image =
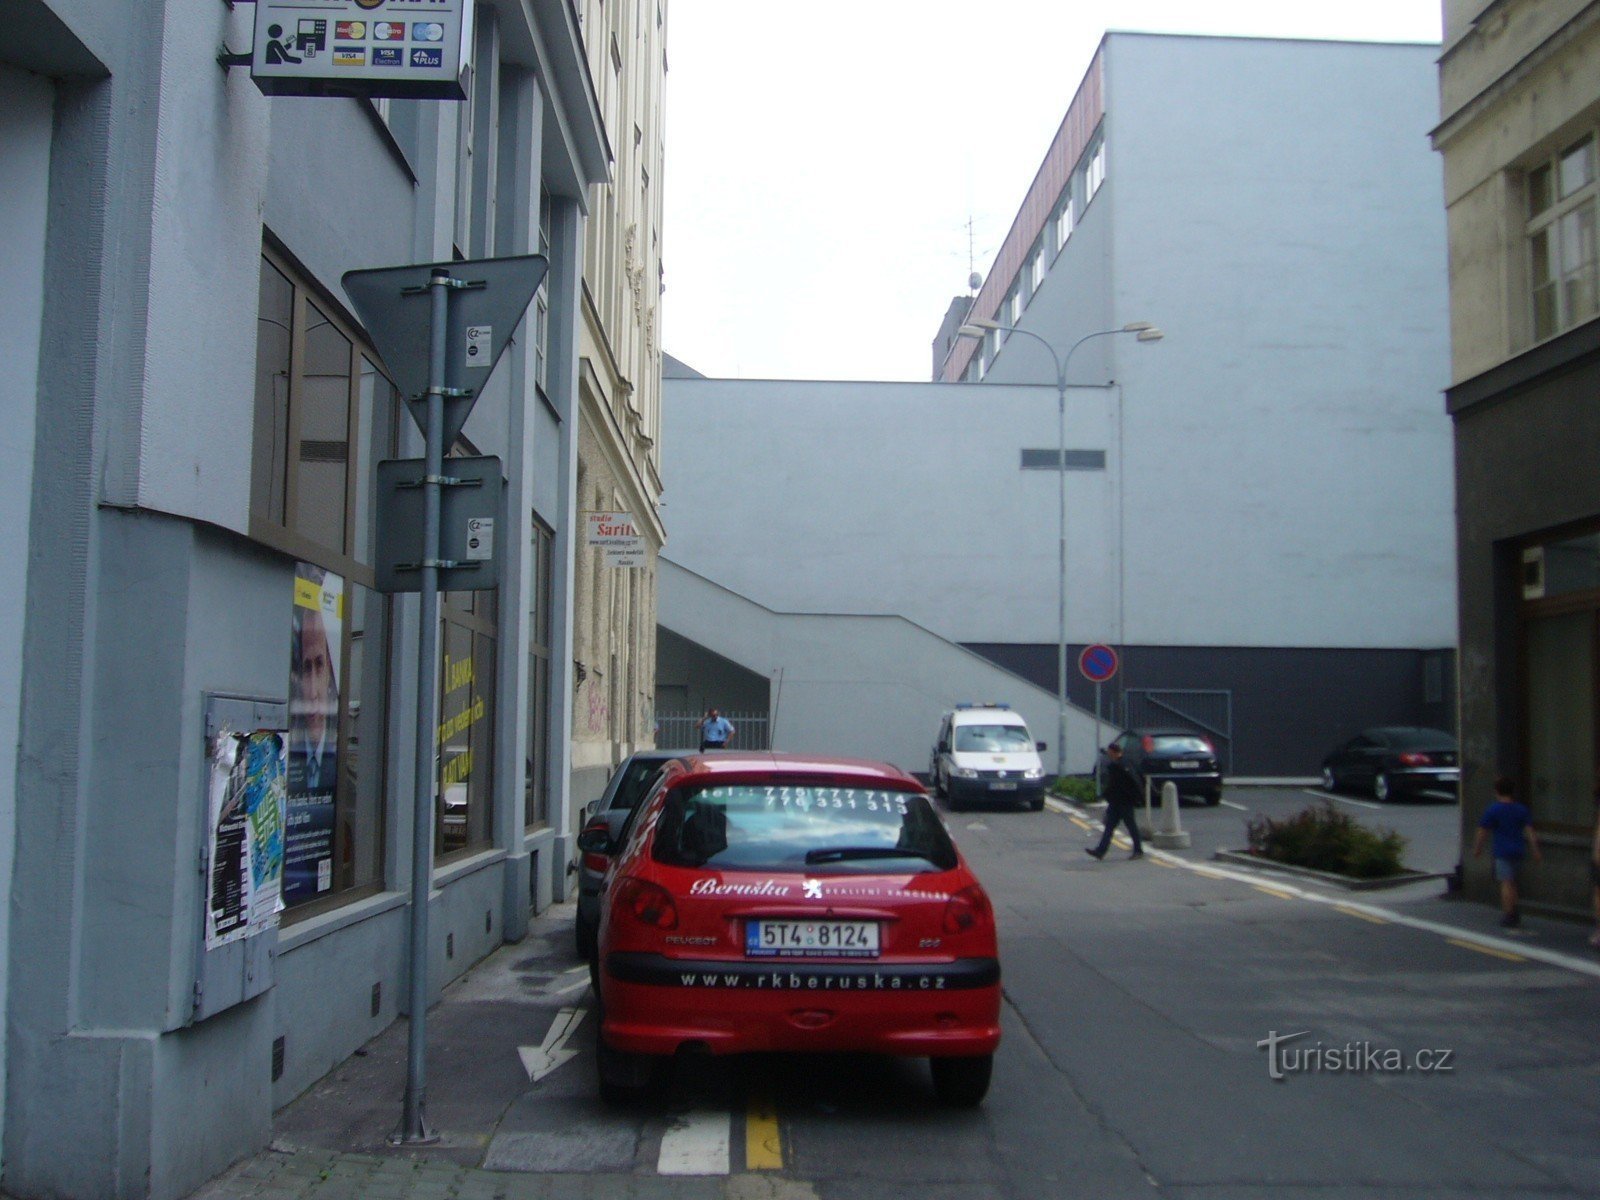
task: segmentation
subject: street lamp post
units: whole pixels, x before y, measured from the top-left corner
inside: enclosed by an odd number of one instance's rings
[[[996,330],[1009,334],[1019,334],[1037,341],[1050,356],[1055,369],[1058,398],[1058,492],[1059,512],[1058,545],[1058,699],[1057,776],[1065,776],[1067,767],[1068,694],[1068,642],[1066,612],[1067,578],[1066,540],[1067,528],[1066,487],[1066,431],[1065,408],[1070,362],[1077,349],[1091,339],[1133,333],[1141,343],[1161,340],[1164,333],[1149,322],[1133,322],[1116,329],[1095,331],[1080,337],[1062,357],[1050,342],[1033,332],[986,319],[976,319],[956,330],[958,337],[983,338],[989,331]]]

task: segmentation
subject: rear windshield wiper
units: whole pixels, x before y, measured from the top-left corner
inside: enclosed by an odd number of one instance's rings
[[[850,859],[890,858],[914,858],[932,861],[928,853],[895,847],[845,846],[816,849],[806,852],[805,862],[812,863],[839,861]]]

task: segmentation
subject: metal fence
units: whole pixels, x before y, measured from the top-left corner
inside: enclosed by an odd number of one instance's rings
[[[1209,736],[1216,746],[1219,765],[1224,774],[1231,774],[1233,766],[1232,690],[1128,689],[1123,698],[1125,728],[1173,727],[1186,729]]]
[[[679,713],[657,712],[655,725],[657,747],[666,749],[697,748],[700,742],[700,725],[705,713]],[[722,715],[734,726],[734,734],[729,744],[729,749],[758,750],[770,749],[769,721],[767,712],[746,712],[723,710]]]

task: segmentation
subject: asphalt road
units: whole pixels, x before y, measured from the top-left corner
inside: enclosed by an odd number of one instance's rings
[[[437,1146],[396,1152],[383,1145],[398,1116],[406,1032],[400,1023],[278,1116],[276,1153],[205,1192],[206,1197],[353,1195],[400,1156],[436,1173],[440,1195],[826,1198],[914,1196],[921,1200],[1034,1200],[1042,1196],[1342,1199],[1348,1197],[1600,1196],[1600,964],[1580,927],[1532,920],[1521,937],[1501,938],[1491,910],[1443,898],[1440,881],[1362,895],[1212,864],[1211,849],[1242,846],[1245,820],[1316,802],[1298,789],[1234,790],[1223,808],[1184,807],[1193,848],[1132,863],[1118,850],[1099,863],[1082,854],[1098,824],[1077,810],[948,814],[951,830],[993,895],[1000,924],[1006,1001],[994,1086],[981,1110],[952,1112],[934,1103],[924,1062],[848,1057],[767,1056],[679,1063],[668,1093],[642,1110],[608,1110],[595,1098],[588,986],[570,948],[570,905],[541,917],[530,940],[499,953],[451,988],[431,1019],[429,1116],[442,1135]],[[1410,863],[1443,871],[1456,862],[1456,812],[1452,805],[1367,807],[1343,804],[1362,819],[1398,828],[1411,838]],[[435,1194],[393,1185],[387,1196]]]

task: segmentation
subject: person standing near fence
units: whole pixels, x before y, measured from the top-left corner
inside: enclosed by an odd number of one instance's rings
[[[722,717],[718,709],[711,707],[700,724],[700,743],[699,747],[701,751],[725,749],[731,741],[736,729],[726,718]]]

